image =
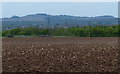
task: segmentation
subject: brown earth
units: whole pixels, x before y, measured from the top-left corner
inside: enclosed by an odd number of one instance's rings
[[[86,38],[80,37],[41,37],[39,38],[3,38],[3,43],[2,47],[3,51],[2,56],[2,62],[3,72],[31,72],[35,71],[44,72],[117,72],[118,70],[118,38],[116,37],[90,37],[84,37]]]

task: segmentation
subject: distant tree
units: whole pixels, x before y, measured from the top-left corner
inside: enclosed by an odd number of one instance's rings
[[[86,37],[90,37],[88,36],[95,37],[116,37],[120,36],[120,29],[119,31],[120,27],[120,26],[116,25],[112,26],[95,26],[97,27],[93,26],[94,27],[90,26],[78,27],[62,28],[48,28],[50,29],[46,28],[31,27],[22,28],[18,28],[10,30],[6,30],[2,32],[2,36],[13,35],[26,35],[30,36],[35,35],[33,36],[46,35],[61,36],[71,36]]]

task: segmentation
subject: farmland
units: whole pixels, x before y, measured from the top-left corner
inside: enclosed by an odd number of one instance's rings
[[[31,72],[35,71],[44,72],[114,72],[118,71],[118,38],[116,37],[36,37],[33,38],[3,38],[2,48],[3,50],[2,56],[3,58],[2,60],[3,72]]]

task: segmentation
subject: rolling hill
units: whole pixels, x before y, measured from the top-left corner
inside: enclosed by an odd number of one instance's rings
[[[18,16],[13,16],[9,18],[2,18],[2,29],[4,30],[13,29],[18,27],[22,27],[21,28],[33,26],[41,28],[49,28],[64,27],[71,27],[80,26],[78,27],[87,26],[95,26],[102,25],[106,25],[111,26],[109,25],[114,25],[118,24],[118,18],[108,15],[99,16],[93,17],[82,17],[78,16],[62,15],[51,15],[40,13],[38,14],[33,14],[20,17]]]

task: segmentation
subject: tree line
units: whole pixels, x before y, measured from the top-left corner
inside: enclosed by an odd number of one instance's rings
[[[85,37],[118,37],[120,36],[119,33],[120,33],[119,29],[120,29],[119,25],[116,25],[112,26],[93,26],[95,27],[91,26],[77,27],[61,28],[43,28],[31,27],[21,28],[17,28],[9,30],[2,31],[2,36],[5,37],[9,35],[20,36],[20,35],[29,36],[40,36],[44,35],[53,36],[70,36]]]

